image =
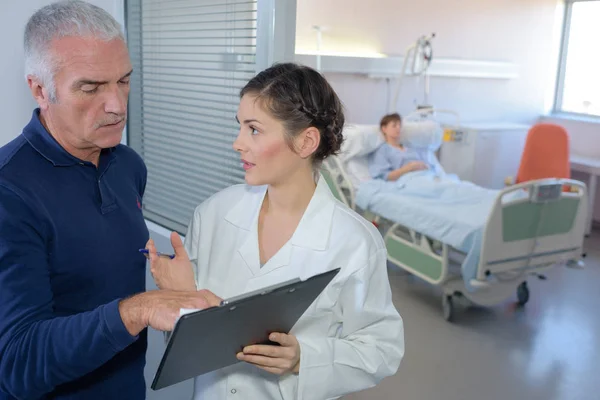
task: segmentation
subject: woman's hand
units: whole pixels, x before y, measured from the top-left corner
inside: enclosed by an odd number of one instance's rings
[[[151,239],[147,242],[146,247],[149,250],[148,257],[150,261],[151,271],[156,285],[161,289],[165,289],[183,291],[196,291],[196,285],[192,264],[186,252],[180,237],[176,232],[172,232],[171,237],[171,243],[175,253],[175,258],[171,259],[165,256],[158,256],[153,240]]]
[[[406,164],[407,170],[411,172],[415,171],[428,169],[428,166],[424,163],[420,161],[412,161]]]
[[[400,178],[404,174],[416,171],[428,169],[428,166],[424,163],[420,161],[411,161],[399,168],[390,172],[387,177],[387,180],[391,181],[395,181]]]
[[[245,347],[242,352],[237,354],[238,359],[254,365],[268,372],[278,375],[283,375],[289,373],[298,373],[300,365],[300,346],[295,336],[282,333],[272,333],[268,338],[273,342],[279,343],[282,346],[266,345],[253,345]]]

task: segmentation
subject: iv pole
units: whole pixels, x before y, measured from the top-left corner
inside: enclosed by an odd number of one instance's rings
[[[317,25],[313,25],[312,29],[316,30],[317,34],[317,45],[316,66],[316,70],[321,73],[321,57],[322,37],[322,27]]]
[[[399,95],[404,76],[418,76],[425,75],[425,93],[424,104],[416,106],[418,109],[425,108],[429,108],[432,106],[427,105],[429,93],[429,76],[427,72],[431,62],[433,55],[431,42],[435,36],[435,32],[427,36],[424,35],[418,38],[417,41],[407,48],[403,61],[401,70],[393,99],[389,106],[389,112],[395,109],[397,105]],[[409,66],[409,70],[407,74],[407,64]]]

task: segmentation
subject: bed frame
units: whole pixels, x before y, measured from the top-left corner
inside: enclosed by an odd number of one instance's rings
[[[335,197],[376,225],[384,237],[390,263],[432,284],[443,288],[442,305],[444,318],[450,322],[455,314],[453,296],[464,296],[473,303],[483,306],[493,306],[505,301],[516,293],[519,305],[524,305],[529,300],[528,275],[544,279],[543,271],[557,265],[582,268],[583,244],[588,202],[585,183],[568,179],[549,179],[533,181],[505,188],[498,195],[488,217],[483,236],[476,278],[469,281],[473,290],[467,290],[459,267],[466,255],[444,243],[439,242],[418,232],[365,210],[358,209],[355,202],[355,191],[338,157],[330,157],[323,165],[322,174]],[[519,190],[526,190],[530,197],[516,200],[503,200],[504,196]]]

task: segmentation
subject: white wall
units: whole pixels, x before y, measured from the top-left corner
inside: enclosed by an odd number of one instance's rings
[[[557,62],[558,34],[556,23],[558,0],[450,0],[376,0],[367,2],[362,0],[306,0],[298,2],[296,51],[316,49],[316,35],[311,25],[324,25],[322,49],[332,51],[373,51],[391,55],[402,55],[407,47],[421,35],[436,32],[437,36],[434,40],[434,57],[513,62],[519,65],[520,78],[511,80],[499,80],[452,78],[431,78],[431,101],[436,106],[458,110],[465,121],[509,120],[513,122],[532,122],[543,112]],[[387,110],[386,97],[388,88],[385,81],[349,75],[329,74],[328,77],[347,108],[349,120],[358,123],[376,123]],[[405,113],[412,109],[415,94],[421,96],[422,91],[414,91],[414,79],[409,79],[403,85],[399,111]]]
[[[323,27],[322,50],[326,52],[342,52],[383,53],[389,55],[404,55],[406,49],[422,34],[437,33],[433,45],[434,57],[471,60],[512,62],[519,66],[518,79],[505,79],[431,78],[430,103],[437,107],[452,109],[459,112],[463,122],[515,122],[532,124],[551,111],[553,99],[564,8],[560,0],[421,0],[417,1],[407,0],[304,0],[298,2],[296,47],[298,52],[316,51],[316,33],[311,26],[318,25]],[[388,99],[393,97],[396,82],[347,74],[325,74],[346,106],[347,118],[352,123],[376,124],[388,108]],[[600,122],[584,122],[555,117],[542,118],[565,126],[571,137],[571,152],[600,158]],[[415,78],[407,78],[404,83],[397,109],[402,115],[414,110],[414,99],[422,100],[423,91],[415,89]],[[600,219],[600,187],[595,208],[595,219]],[[574,173],[572,177],[587,181],[587,176]]]
[[[0,75],[4,81],[0,93],[0,120],[3,124],[0,134],[0,147],[20,134],[23,128],[30,120],[32,111],[37,106],[29,91],[24,77],[23,44],[23,36],[25,24],[32,13],[36,10],[53,2],[48,0],[28,0],[24,1],[11,1],[10,13],[5,10],[0,13],[0,55]],[[107,10],[123,24],[123,0],[90,0],[90,2]]]
[[[540,118],[541,121],[558,124],[564,127],[570,135],[570,147],[571,153],[600,159],[600,120],[595,120],[591,119],[587,121],[574,119],[565,117],[555,117],[549,116]],[[596,190],[595,203],[593,214],[594,221],[600,221],[600,185]],[[572,178],[588,183],[588,174],[573,171]]]
[[[560,124],[570,133],[570,149],[572,153],[584,156],[600,158],[600,119],[596,120],[578,120],[573,118],[550,116],[545,116],[539,119],[545,122]]]

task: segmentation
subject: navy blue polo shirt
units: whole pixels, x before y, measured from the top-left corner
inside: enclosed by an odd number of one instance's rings
[[[98,167],[72,156],[59,145],[42,125],[36,108],[30,122],[16,139],[0,149],[0,399],[124,399],[133,400],[145,398],[144,370],[146,345],[146,331],[134,338],[128,333],[120,317],[118,303],[120,299],[145,291],[145,259],[137,250],[145,246],[149,236],[141,210],[147,171],[141,158],[131,149],[122,145],[102,151]]]

